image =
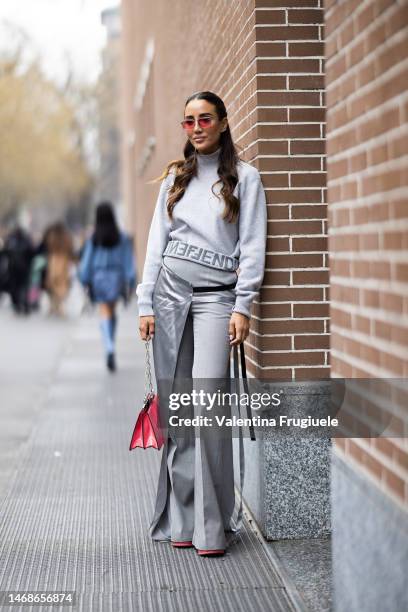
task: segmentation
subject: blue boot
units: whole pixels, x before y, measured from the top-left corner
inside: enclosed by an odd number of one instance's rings
[[[102,318],[100,321],[100,327],[107,360],[107,366],[110,371],[115,371],[114,347],[114,343],[112,337],[111,328],[111,324],[110,319]]]

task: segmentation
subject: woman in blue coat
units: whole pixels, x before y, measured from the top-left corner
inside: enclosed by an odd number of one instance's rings
[[[81,283],[88,288],[92,302],[99,303],[100,327],[105,350],[107,367],[112,372],[116,370],[115,351],[115,335],[117,323],[116,304],[120,297],[127,299],[136,284],[136,274],[132,243],[130,237],[120,231],[116,222],[111,202],[101,202],[96,209],[95,231],[92,236],[86,241],[80,261],[78,274]]]

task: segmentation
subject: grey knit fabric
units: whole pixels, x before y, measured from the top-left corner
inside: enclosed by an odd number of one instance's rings
[[[258,170],[246,162],[239,160],[237,167],[239,181],[234,192],[241,202],[238,222],[230,223],[223,219],[224,202],[221,195],[219,199],[211,192],[219,193],[222,186],[221,182],[214,185],[218,180],[219,149],[210,154],[197,153],[198,171],[197,176],[192,178],[183,196],[176,204],[173,210],[173,221],[169,219],[166,205],[168,188],[172,185],[175,176],[173,171],[162,181],[149,232],[142,282],[138,284],[136,291],[138,299],[139,316],[153,315],[152,295],[162,261],[163,253],[169,240],[181,240],[201,248],[221,253],[239,259],[239,265],[235,304],[233,310],[250,317],[251,305],[259,290],[264,276],[267,229],[267,218],[266,197]]]

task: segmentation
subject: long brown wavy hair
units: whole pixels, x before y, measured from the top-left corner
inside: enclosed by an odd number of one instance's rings
[[[237,164],[240,159],[238,155],[237,148],[232,139],[229,124],[221,134],[219,143],[220,151],[218,172],[219,180],[214,183],[211,188],[213,194],[219,199],[219,195],[212,190],[217,183],[222,182],[220,193],[224,200],[225,204],[222,218],[229,222],[236,222],[239,211],[239,199],[232,194],[238,182]],[[152,183],[163,180],[173,168],[175,172],[174,183],[168,191],[167,210],[170,219],[173,219],[172,212],[177,202],[182,198],[189,183],[193,176],[197,176],[198,165],[196,149],[188,139],[183,149],[184,159],[177,159],[169,162],[160,176],[147,183]],[[214,106],[219,120],[227,116],[226,108],[220,97],[209,91],[201,91],[193,94],[186,100],[185,107],[191,100],[198,99],[206,100]]]

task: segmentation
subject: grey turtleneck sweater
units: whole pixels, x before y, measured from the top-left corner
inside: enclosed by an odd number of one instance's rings
[[[258,170],[243,160],[238,161],[237,169],[239,181],[233,193],[240,199],[240,210],[237,222],[229,223],[221,217],[225,205],[222,196],[218,199],[211,192],[211,186],[220,178],[217,173],[220,149],[210,154],[197,154],[198,166],[197,176],[192,178],[183,196],[176,204],[173,210],[173,222],[169,219],[166,208],[167,190],[173,183],[175,175],[173,171],[162,181],[153,216],[148,237],[147,249],[142,281],[136,288],[139,316],[153,315],[152,295],[161,265],[164,251],[169,240],[180,240],[210,250],[238,258],[239,264],[237,283],[235,287],[236,299],[233,310],[250,317],[251,305],[261,286],[264,274],[267,228],[267,218],[266,197]],[[214,191],[219,194],[222,184],[213,186]]]

